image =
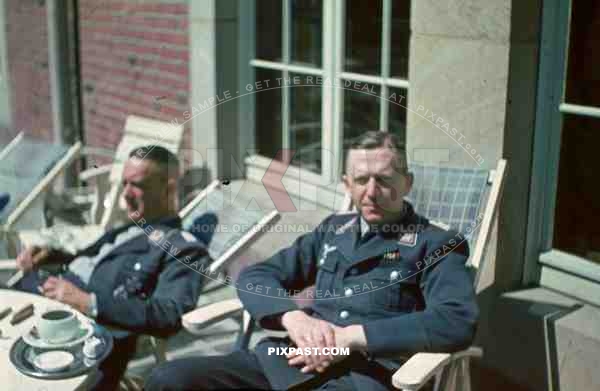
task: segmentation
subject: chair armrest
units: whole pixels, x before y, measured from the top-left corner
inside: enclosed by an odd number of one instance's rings
[[[187,331],[196,335],[201,333],[203,328],[210,326],[236,314],[243,311],[243,306],[240,300],[236,298],[222,301],[204,306],[198,308],[183,315],[182,318],[182,324]]]
[[[16,259],[0,259],[0,271],[15,271],[17,270]]]
[[[17,264],[15,259],[0,259],[0,272],[3,281],[0,284],[7,288],[12,288],[17,282],[21,280],[24,275],[23,271],[17,269]],[[3,280],[8,276],[9,276],[7,280]]]
[[[467,358],[475,357],[479,358],[483,356],[483,352],[481,348],[472,346],[467,349],[452,354],[446,353],[419,353],[415,354],[398,369],[392,376],[392,384],[397,388],[408,391],[414,391],[418,390],[422,387],[434,376],[447,365],[454,361]]]
[[[468,357],[480,358],[483,357],[483,349],[479,347],[473,346],[472,346],[467,349],[454,353],[451,356],[451,361],[453,361]]]
[[[112,168],[112,165],[104,165],[102,166],[93,168],[82,171],[79,175],[79,179],[83,181],[88,181],[89,179],[97,177],[103,175],[109,175]]]
[[[394,387],[404,390],[418,390],[423,386],[446,365],[451,361],[451,354],[447,353],[417,353],[402,365],[392,376],[392,383]]]

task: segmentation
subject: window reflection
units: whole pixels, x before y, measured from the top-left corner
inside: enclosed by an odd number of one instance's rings
[[[382,21],[382,0],[351,0],[346,2],[345,59],[344,70],[348,72],[372,74],[380,74],[381,66],[381,43]]]
[[[569,51],[565,101],[568,103],[600,107],[600,50],[597,50],[600,46],[600,2],[573,1],[569,38]]]
[[[600,119],[574,115],[564,115],[561,136],[559,171],[553,238],[553,247],[600,263],[600,227],[596,217],[600,215],[600,186],[597,173],[597,147],[600,143]],[[597,50],[600,31],[600,2],[591,2],[573,1],[572,6],[569,51],[565,97],[566,102],[576,104],[600,107],[600,77],[597,70],[600,65],[600,56]]]
[[[600,143],[600,119],[568,115],[564,118],[562,134],[556,207],[555,212],[554,247],[567,252],[582,256],[600,263],[600,226],[597,219],[600,214],[600,184],[598,180],[597,165],[597,147]]]
[[[401,139],[405,139],[406,127],[406,117],[407,97],[408,91],[403,88],[389,88],[388,91],[387,98],[389,102],[389,120],[388,131],[401,136]]]
[[[390,61],[390,75],[393,77],[399,77],[404,79],[408,79],[409,40],[410,36],[410,1],[406,0],[394,0],[392,3],[392,21]]]
[[[256,58],[264,60],[275,61],[282,61],[282,0],[256,0],[256,17],[255,21],[256,43]]]
[[[262,91],[259,91],[254,94],[255,98],[255,131],[257,152],[262,155],[270,158],[274,158],[278,150],[282,148],[282,143],[281,92],[281,88],[275,88]],[[255,71],[255,81],[275,80],[282,77],[281,72],[267,69],[257,68]]]
[[[320,67],[322,62],[322,2],[315,0],[292,0],[291,19],[291,61],[297,64]]]
[[[321,169],[321,105],[322,87],[315,85],[309,85],[303,82],[302,86],[290,87],[290,144],[291,148],[297,150],[291,163],[311,171],[320,173]],[[299,77],[304,82],[304,77],[296,74],[290,74],[291,77]]]
[[[344,92],[344,110],[343,147],[344,145],[343,161],[345,161],[347,150],[352,143],[366,131],[379,129],[380,105],[380,87],[376,85],[368,85],[373,94],[363,91],[359,88],[354,88],[357,84],[352,84],[353,88],[346,89]],[[359,83],[358,87],[362,86]]]

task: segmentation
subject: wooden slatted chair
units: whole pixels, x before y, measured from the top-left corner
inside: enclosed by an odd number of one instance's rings
[[[69,252],[74,253],[86,247],[94,242],[108,229],[128,221],[125,213],[119,206],[119,197],[122,189],[121,180],[124,163],[129,157],[129,153],[135,148],[150,145],[158,145],[166,148],[177,155],[184,130],[182,125],[172,125],[166,122],[131,115],[127,117],[124,129],[124,134],[116,150],[112,151],[87,147],[82,148],[82,154],[88,156],[101,156],[112,159],[112,163],[88,169],[81,172],[79,179],[83,181],[95,181],[91,194],[81,194],[82,189],[69,189],[65,192],[77,199],[83,199],[82,203],[91,204],[90,219],[90,224],[84,225],[63,225],[37,229],[21,230],[17,235],[18,241],[26,245],[44,245],[49,243],[58,244],[63,249]],[[11,258],[16,256],[16,251],[11,251],[6,255]]]
[[[0,183],[2,183],[2,190],[10,195],[10,199],[0,215],[0,247],[5,246],[3,257],[13,255],[16,251],[16,242],[17,230],[26,228],[33,229],[45,226],[43,211],[44,193],[49,189],[53,182],[78,155],[81,148],[81,143],[77,143],[71,146],[27,138],[23,133],[19,133],[0,153]]]
[[[265,211],[248,209],[245,204],[245,200],[241,197],[230,204],[230,193],[228,188],[224,186],[218,181],[213,181],[180,212],[183,229],[194,234],[201,232],[208,227],[195,226],[194,223],[198,217],[206,213],[212,213],[217,216],[218,222],[214,230],[208,250],[210,255],[213,260],[204,274],[209,279],[205,291],[221,286],[226,282],[217,279],[213,277],[224,276],[225,271],[232,261],[255,241],[263,235],[268,227],[278,221],[280,217],[278,210]],[[166,361],[166,348],[163,342],[157,341],[154,346],[160,346],[156,351],[155,357],[158,362]],[[182,322],[189,332],[190,325],[186,326],[186,320],[184,315]],[[228,227],[222,230],[221,227]],[[205,307],[199,307],[200,310]]]
[[[412,165],[411,170],[415,176],[414,186],[408,197],[418,213],[430,218],[440,224],[462,231],[468,237],[471,253],[466,265],[473,270],[474,285],[477,289],[492,228],[496,217],[507,165],[506,161],[501,159],[494,170],[436,167],[421,165]],[[454,353],[417,352],[393,374],[392,383],[396,388],[407,391],[415,391],[423,388],[434,377],[434,391],[470,391],[470,377],[469,366],[471,357],[482,357],[482,349],[470,346],[468,349]],[[248,349],[251,336],[255,326],[252,318],[248,312],[244,310],[240,300],[236,298],[212,304],[183,315],[183,324],[192,334],[227,318],[243,314],[240,332],[236,344],[236,349]]]

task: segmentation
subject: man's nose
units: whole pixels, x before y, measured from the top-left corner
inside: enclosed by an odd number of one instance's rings
[[[371,198],[376,198],[378,193],[378,186],[376,181],[375,178],[371,177],[367,183],[367,196]]]

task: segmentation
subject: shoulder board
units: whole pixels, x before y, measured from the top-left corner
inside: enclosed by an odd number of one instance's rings
[[[197,242],[198,242],[198,240],[194,235],[189,232],[185,231],[181,231],[181,235],[185,241],[190,243]]]
[[[399,237],[397,242],[398,244],[410,247],[414,247],[417,243],[418,239],[418,233],[414,232],[410,232],[408,233],[404,233]]]

